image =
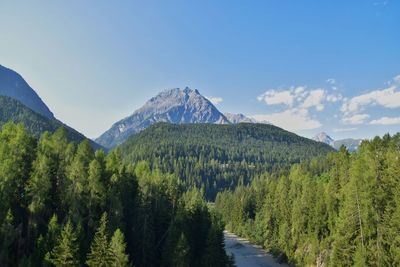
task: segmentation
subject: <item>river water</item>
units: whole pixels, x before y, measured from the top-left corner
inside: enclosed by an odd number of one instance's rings
[[[290,267],[286,264],[281,264],[277,263],[274,257],[258,246],[252,245],[247,239],[240,238],[233,234],[226,231],[224,231],[225,243],[225,248],[228,254],[228,255],[233,254],[235,258],[235,262],[237,267]]]

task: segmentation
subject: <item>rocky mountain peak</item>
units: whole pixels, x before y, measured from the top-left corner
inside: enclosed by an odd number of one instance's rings
[[[334,146],[334,142],[335,142],[327,133],[323,132],[322,132],[318,134],[312,139],[316,141],[325,143],[329,145]]]
[[[241,123],[253,123],[257,122],[255,120],[248,117],[240,113],[236,114],[230,113],[224,113],[225,116],[230,122],[234,124]]]
[[[117,122],[107,131],[95,140],[106,147],[112,147],[121,143],[127,139],[131,135],[137,133],[151,125],[160,122],[167,122],[179,124],[186,123],[211,123],[226,124],[230,123],[228,119],[207,99],[197,90],[187,87],[183,89],[177,88],[164,90],[154,97],[153,97],[137,110],[130,116],[122,120]]]
[[[345,139],[337,140],[332,139],[327,133],[323,132],[321,132],[314,137],[313,140],[325,143],[333,147],[337,150],[339,150],[342,145],[346,147],[349,151],[356,151],[362,141],[361,139],[357,139],[349,138]]]

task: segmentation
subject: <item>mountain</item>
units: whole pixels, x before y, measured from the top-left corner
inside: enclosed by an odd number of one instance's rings
[[[250,118],[249,118],[242,114],[224,113],[224,115],[230,122],[234,124],[239,123],[255,123],[256,121]]]
[[[180,124],[158,123],[128,138],[128,140],[118,147],[124,160],[128,163],[134,163],[144,160],[150,163],[150,167],[166,173],[174,173],[182,179],[186,188],[194,187],[203,188],[208,199],[213,200],[217,192],[226,189],[232,189],[239,184],[247,184],[255,177],[266,172],[289,170],[291,165],[311,158],[318,155],[323,155],[335,150],[328,145],[305,138],[272,125],[251,123],[229,124],[224,125],[212,124]]]
[[[115,123],[111,128],[96,139],[96,142],[108,148],[111,148],[124,142],[129,137],[158,122],[166,122],[178,124],[189,123],[203,123],[230,124],[229,120],[207,99],[200,94],[198,90],[194,90],[187,87],[184,90],[177,88],[163,91],[156,96],[150,99],[144,106],[137,110],[130,116]]]
[[[337,150],[339,150],[342,145],[346,147],[349,151],[353,151],[357,150],[359,145],[362,141],[362,139],[355,139],[349,138],[345,139],[337,140],[332,139],[331,137],[324,132],[321,132],[313,138],[313,140],[327,144],[331,146]]]
[[[38,138],[39,138],[42,133],[46,131],[53,133],[59,128],[61,127],[65,128],[67,137],[69,141],[80,142],[87,139],[84,135],[78,132],[72,128],[55,119],[51,119],[44,116],[32,110],[24,105],[19,101],[10,97],[6,96],[0,96],[0,128],[6,123],[10,121],[17,123],[22,123],[25,127],[29,133]],[[98,149],[103,148],[91,140],[90,141],[93,148]]]
[[[0,65],[0,95],[8,96],[19,101],[32,110],[42,115],[47,118],[54,119],[54,115],[53,114],[46,105],[37,94],[19,74],[12,70]]]
[[[333,147],[334,147],[334,140],[328,135],[324,132],[322,132],[318,134],[314,137],[313,136],[313,140],[327,144]]]
[[[36,137],[40,137],[43,132],[48,131],[52,133],[61,127],[65,128],[67,136],[70,141],[79,142],[87,139],[84,135],[56,119],[51,111],[34,90],[28,84],[21,75],[16,72],[1,65],[0,66],[0,127],[9,121],[17,123],[22,123],[29,132]],[[91,144],[94,149],[105,149],[93,141],[89,139]]]

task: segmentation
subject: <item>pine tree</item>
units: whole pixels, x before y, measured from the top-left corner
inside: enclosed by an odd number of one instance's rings
[[[0,132],[0,213],[0,222],[4,221],[10,208],[16,224],[20,223],[22,219],[20,215],[24,201],[23,197],[25,194],[25,183],[31,171],[32,158],[34,157],[34,149],[32,137],[27,134],[22,124],[16,125],[12,123],[5,124]]]
[[[57,240],[60,235],[61,230],[58,221],[57,215],[54,214],[51,218],[48,224],[47,228],[47,232],[45,235],[41,235],[37,238],[36,243],[36,247],[34,253],[35,265],[50,266],[50,252],[56,245]]]
[[[212,224],[209,231],[207,239],[207,244],[203,261],[203,266],[211,267],[228,266],[229,261],[224,248],[224,244],[223,227],[221,219],[215,214],[212,214]]]
[[[13,225],[13,217],[11,211],[9,210],[5,219],[0,226],[0,266],[3,266],[12,265],[13,259],[12,246],[16,239],[17,235],[16,230]]]
[[[117,229],[114,233],[111,239],[110,243],[110,247],[112,258],[112,266],[115,267],[124,267],[128,266],[129,258],[127,254],[126,253],[126,245],[124,236],[120,229]]]
[[[58,240],[57,244],[51,252],[49,258],[50,262],[57,267],[67,267],[80,266],[78,252],[79,250],[77,241],[77,237],[75,233],[72,225],[70,221],[68,221],[63,228],[61,234],[60,238]]]
[[[88,226],[90,233],[94,233],[95,229],[95,224],[98,220],[101,213],[105,208],[106,196],[107,198],[105,186],[103,182],[104,176],[104,167],[101,161],[97,159],[93,159],[89,165],[88,182],[87,186],[88,196],[88,210],[89,214],[88,219]],[[100,153],[96,153],[96,155]]]
[[[112,266],[113,262],[113,259],[108,240],[107,233],[107,213],[104,213],[101,218],[99,226],[95,235],[92,242],[90,251],[88,255],[87,254],[87,259],[86,264],[90,267],[105,267]]]
[[[89,165],[93,157],[93,151],[90,146],[89,141],[85,140],[79,144],[73,160],[69,166],[68,170],[68,174],[69,182],[67,191],[67,202],[69,205],[69,214],[75,224],[84,224],[83,220],[87,215],[87,206],[86,204],[88,200],[87,197],[88,181],[87,176],[88,178]]]
[[[175,250],[175,254],[173,258],[173,266],[178,267],[183,267],[190,266],[191,257],[190,252],[190,248],[188,242],[184,233],[181,233],[180,237],[177,244],[176,245]]]
[[[55,158],[51,144],[50,135],[46,131],[42,136],[38,145],[36,158],[33,164],[33,171],[27,183],[26,188],[27,193],[30,199],[30,202],[28,208],[31,215],[30,223],[32,228],[37,231],[38,224],[45,224],[52,213],[51,200],[50,198],[53,181],[51,180],[55,178],[56,171],[55,169],[56,165]]]

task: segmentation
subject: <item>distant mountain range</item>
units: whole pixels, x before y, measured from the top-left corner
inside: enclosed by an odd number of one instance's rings
[[[161,122],[166,122],[174,124],[223,124],[256,123],[257,121],[242,114],[222,113],[206,98],[200,94],[198,90],[186,87],[185,89],[176,88],[163,91],[148,101],[131,115],[113,124],[112,127],[95,140],[97,144],[110,149],[121,144],[131,136],[138,133],[152,125]],[[52,132],[56,129],[61,126],[65,127],[71,139],[75,141],[80,141],[86,138],[80,133],[56,119],[51,111],[38,95],[18,73],[12,70],[0,65],[0,127],[7,121],[21,122],[25,124],[29,131],[38,137],[43,131],[48,131]],[[312,139],[324,143],[338,149],[343,144],[350,150],[356,150],[361,141],[358,139],[352,139],[334,140],[325,133],[320,133]],[[93,146],[100,147],[93,142]]]
[[[240,114],[224,113],[225,117],[232,123],[234,124],[241,123],[255,123],[257,122],[253,119],[245,116],[246,115]]]
[[[201,95],[198,90],[194,90],[187,87],[183,89],[176,88],[164,91],[149,100],[144,106],[137,110],[130,116],[115,123],[111,128],[96,139],[96,142],[108,148],[111,148],[124,142],[130,136],[137,133],[158,122],[167,122],[176,124],[197,123],[229,124],[230,122],[225,115],[220,112],[209,100]]]
[[[0,127],[9,121],[11,121],[24,124],[25,128],[34,136],[39,137],[45,131],[53,132],[63,126],[66,130],[67,136],[70,141],[80,142],[87,139],[84,135],[56,119],[50,110],[37,94],[19,74],[12,70],[4,67],[0,65]],[[97,149],[103,147],[90,140],[93,148]]]
[[[257,121],[242,114],[222,113],[206,98],[200,94],[198,90],[187,88],[184,89],[176,88],[163,91],[148,101],[131,115],[113,124],[112,127],[95,140],[98,143],[105,147],[110,149],[125,142],[129,137],[142,131],[152,125],[161,122],[166,122],[176,124],[202,123],[221,124],[257,123]],[[334,140],[325,133],[320,133],[312,139],[314,140],[325,143],[338,150],[343,143],[350,151],[357,150],[360,140],[354,139]],[[262,122],[268,124],[270,123]]]
[[[349,151],[353,151],[357,150],[362,140],[363,139],[350,139],[352,138],[337,140],[332,139],[329,135],[324,132],[321,132],[313,138],[313,140],[327,144],[338,150],[342,145],[346,147]]]

